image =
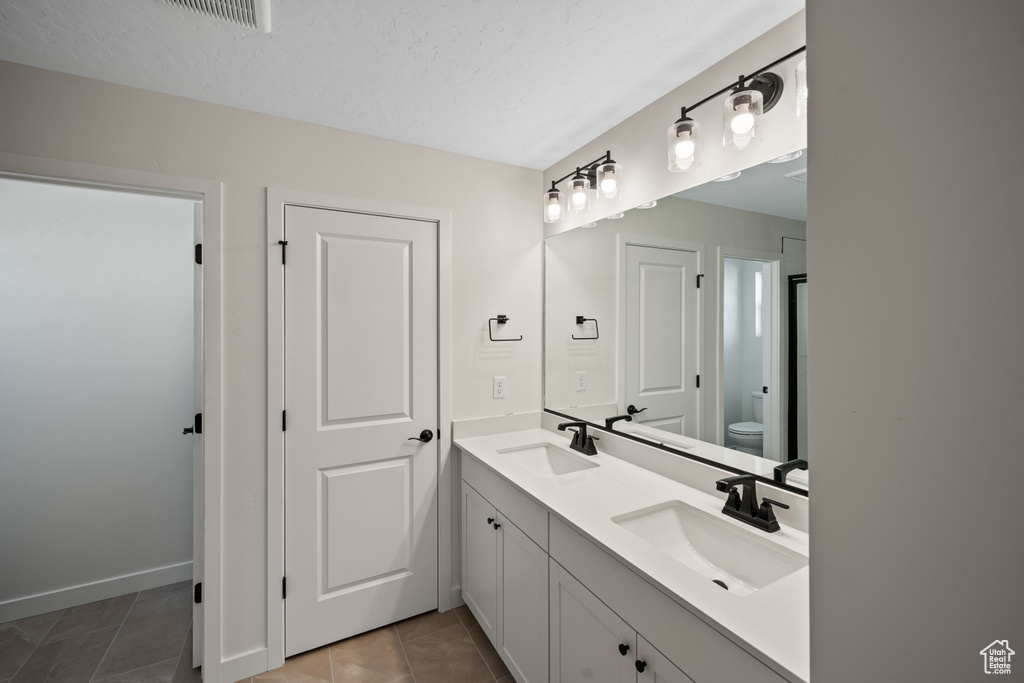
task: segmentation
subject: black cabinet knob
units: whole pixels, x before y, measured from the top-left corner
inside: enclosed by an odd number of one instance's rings
[[[642,660],[636,660],[635,665],[637,672],[642,673],[644,672],[647,666],[646,662]]]
[[[495,530],[499,529],[501,525],[498,523],[493,523],[493,527]]]
[[[493,517],[489,517],[488,519],[487,517],[487,522],[489,525],[494,523],[495,519]]]
[[[622,656],[626,656],[629,650],[630,650],[630,646],[626,644],[618,644],[618,651]]]

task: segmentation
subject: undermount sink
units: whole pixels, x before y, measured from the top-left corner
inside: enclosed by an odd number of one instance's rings
[[[543,478],[562,475],[597,467],[598,464],[583,457],[575,455],[566,450],[549,443],[541,443],[531,445],[500,450],[496,451],[513,463],[534,475]]]
[[[679,501],[670,501],[612,518],[613,522],[659,549],[665,554],[737,595],[749,595],[799,570],[808,564],[808,557],[780,545],[758,531],[741,528],[723,518],[719,518]]]

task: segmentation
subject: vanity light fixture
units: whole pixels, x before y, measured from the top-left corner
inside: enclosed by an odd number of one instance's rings
[[[564,218],[566,211],[566,204],[564,194],[552,183],[551,189],[545,192],[544,201],[544,223],[558,223]]]
[[[622,166],[612,159],[610,151],[601,157],[552,182],[551,188],[544,193],[544,223],[557,223],[564,219],[566,213],[584,214],[590,209],[595,199],[615,199],[620,195],[622,187]],[[569,184],[564,192],[558,189],[558,184],[568,180]]]
[[[682,107],[680,118],[669,127],[667,144],[668,170],[675,172],[687,171],[698,166],[700,162],[700,124],[689,116],[693,110],[711,100],[731,91],[724,104],[723,147],[740,152],[761,142],[760,121],[763,114],[771,110],[780,99],[783,89],[783,79],[769,70],[806,50],[804,46],[746,76],[742,75],[733,83],[689,107]],[[806,86],[801,87],[801,71],[798,65],[797,72],[798,100],[801,93],[806,94]]]
[[[797,114],[798,117],[807,113],[807,100],[808,96],[806,76],[806,56],[796,66]]]

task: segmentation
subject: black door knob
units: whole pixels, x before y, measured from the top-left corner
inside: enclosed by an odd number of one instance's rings
[[[632,415],[637,414],[646,410],[647,408],[638,409],[632,404],[627,407],[627,414]]]
[[[425,428],[418,437],[411,437],[407,440],[415,440],[420,441],[424,443],[430,442],[433,438],[433,434],[431,430]]]
[[[194,433],[194,427],[188,427],[183,429],[183,435],[186,435]]]
[[[647,666],[646,662],[642,660],[636,660],[635,665],[636,670],[640,673],[644,672]]]
[[[620,644],[619,643],[618,648],[619,651],[622,656],[626,656],[630,648],[631,647],[627,644]]]

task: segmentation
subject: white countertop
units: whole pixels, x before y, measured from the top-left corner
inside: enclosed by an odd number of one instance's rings
[[[506,449],[548,443],[568,449],[570,438],[541,428],[492,435],[456,439],[455,444],[636,572],[737,644],[791,678],[809,681],[809,567],[803,568],[751,594],[738,596],[722,589],[612,521],[616,516],[675,499],[721,518],[727,522],[758,533],[755,529],[721,514],[725,495],[700,491],[601,452],[589,459],[601,466],[563,475],[541,478],[514,464],[512,457],[498,453]],[[784,526],[780,531],[763,536],[795,552],[808,555],[808,535]]]

